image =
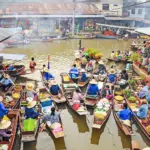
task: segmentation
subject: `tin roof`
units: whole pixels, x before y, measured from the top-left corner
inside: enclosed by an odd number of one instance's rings
[[[74,4],[72,3],[38,3],[12,3],[7,7],[0,10],[0,15],[8,15],[12,14],[21,15],[68,15],[73,14]],[[94,4],[78,3],[75,5],[76,14],[99,14],[99,10]]]

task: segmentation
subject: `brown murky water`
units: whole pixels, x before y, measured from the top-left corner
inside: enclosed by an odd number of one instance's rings
[[[41,149],[48,150],[122,150],[126,150],[131,148],[131,139],[125,136],[120,130],[117,126],[113,117],[113,115],[111,115],[106,125],[105,124],[101,130],[95,130],[91,129],[93,116],[89,115],[86,117],[80,117],[71,110],[66,104],[58,106],[62,109],[62,115],[61,113],[65,133],[65,137],[62,139],[55,139],[50,135],[46,132],[41,133],[39,134],[37,142],[34,143],[22,144],[21,149],[24,150],[43,150]],[[51,43],[35,43],[25,46],[20,46],[17,48],[5,49],[4,52],[7,53],[13,53],[26,54],[27,56],[23,62],[28,69],[29,62],[31,57],[34,56],[36,61],[39,68],[44,64],[47,63],[47,55],[50,54],[51,58],[51,69],[57,80],[60,81],[60,77],[59,74],[69,70],[74,58],[74,54],[78,47],[78,40],[68,40],[66,41],[55,41]],[[103,56],[108,56],[112,50],[123,50],[128,48],[132,41],[103,40],[82,40],[82,46],[91,48],[95,48],[101,51],[105,55]],[[132,140],[136,140],[140,142],[142,148],[148,146],[148,142],[144,136],[139,128],[135,125],[133,125],[135,136],[132,136]]]

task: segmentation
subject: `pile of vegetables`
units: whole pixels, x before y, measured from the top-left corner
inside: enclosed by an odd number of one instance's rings
[[[134,62],[141,62],[142,60],[142,56],[139,54],[135,52],[130,56],[130,60]]]
[[[128,84],[132,86],[133,89],[135,89],[136,84],[136,80],[132,79],[133,80],[128,80]]]
[[[131,95],[128,99],[130,102],[135,103],[137,101],[136,97],[132,96]]]
[[[89,56],[89,58],[94,59],[99,59],[103,56],[102,53],[101,53],[97,50],[93,48],[88,48],[90,49],[86,49],[83,54],[85,56]]]
[[[127,89],[125,89],[124,91],[123,89],[123,94],[128,98],[132,96],[132,94],[131,90]]]

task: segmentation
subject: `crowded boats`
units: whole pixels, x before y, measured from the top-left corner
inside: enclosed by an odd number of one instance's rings
[[[105,59],[103,58],[103,54],[99,51],[92,48],[80,48],[75,54],[75,59],[67,72],[60,73],[61,83],[60,85],[50,68],[50,60],[48,55],[48,65],[43,64],[42,68],[38,69],[34,57],[32,57],[29,63],[30,74],[33,74],[37,70],[39,70],[43,86],[38,89],[35,81],[27,81],[24,83],[16,83],[16,81],[21,75],[26,73],[26,68],[22,65],[18,71],[15,64],[9,64],[5,66],[2,61],[1,66],[0,91],[0,127],[1,133],[0,135],[1,139],[0,144],[6,149],[10,150],[13,148],[16,134],[18,130],[18,126],[20,127],[21,135],[21,142],[33,142],[37,140],[38,136],[41,132],[46,131],[51,134],[55,138],[65,138],[65,129],[63,125],[63,120],[61,115],[61,111],[58,106],[67,104],[73,113],[74,113],[80,118],[81,116],[87,118],[89,114],[93,117],[91,128],[99,130],[106,125],[112,111],[117,125],[125,136],[130,137],[135,134],[131,123],[136,122],[145,137],[150,141],[150,112],[149,108],[150,100],[150,79],[149,75],[150,71],[149,53],[150,41],[144,41],[143,44],[139,45],[133,42],[129,50],[121,51],[117,50],[112,52],[109,58]],[[117,69],[117,66],[109,66],[109,61],[122,64],[123,68],[122,70]],[[131,140],[131,145],[134,147],[137,143]],[[13,71],[20,72],[15,74]],[[91,114],[89,110],[93,110]]]

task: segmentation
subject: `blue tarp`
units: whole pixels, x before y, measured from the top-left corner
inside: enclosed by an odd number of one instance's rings
[[[0,56],[2,56],[4,60],[19,60],[17,61],[22,60],[23,60],[26,55],[20,54],[8,54],[0,53]]]

